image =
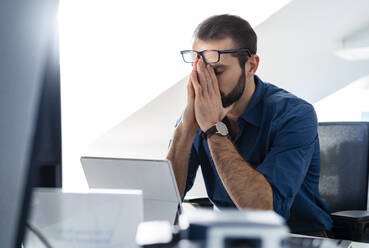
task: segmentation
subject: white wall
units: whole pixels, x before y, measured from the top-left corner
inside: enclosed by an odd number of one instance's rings
[[[59,14],[61,59],[63,139],[63,184],[65,188],[87,187],[79,159],[81,155],[106,153],[124,156],[164,156],[166,146],[174,121],[182,110],[182,104],[160,103],[164,117],[142,121],[142,116],[133,114],[142,108],[146,111],[145,105],[174,85],[187,75],[191,68],[184,64],[178,51],[191,47],[193,31],[199,22],[211,15],[223,13],[240,14],[250,20],[253,25],[260,23],[291,0],[276,0],[271,2],[267,0],[237,0],[225,3],[221,0],[203,1],[190,0],[181,2],[168,0],[155,1],[87,0],[62,0]],[[112,140],[97,147],[93,141],[104,135],[108,130],[117,125],[132,114],[140,120],[126,122],[130,128]],[[147,136],[135,140],[140,146],[133,150],[132,146],[124,147],[132,133],[143,133]],[[148,132],[147,126],[159,127],[152,132]],[[162,133],[160,142],[152,134]],[[178,94],[173,102],[181,98]],[[150,125],[154,122],[159,124]]]
[[[259,39],[258,52],[261,58],[259,75],[265,80],[287,89],[313,103],[318,101],[368,74],[369,60],[349,62],[334,53],[343,48],[343,40],[359,30],[369,23],[369,1],[363,0],[350,1],[346,0],[296,0],[281,8],[288,1],[274,1],[273,7],[270,1],[253,1],[240,1],[225,8],[223,0],[217,4],[213,1],[209,4],[202,3],[202,12],[192,11],[196,3],[187,3],[180,6],[168,5],[170,9],[161,10],[155,6],[147,6],[140,15],[145,22],[137,25],[138,17],[131,22],[129,17],[135,16],[140,8],[146,2],[140,2],[133,6],[119,5],[117,1],[77,1],[69,2],[69,9],[76,5],[81,5],[79,11],[65,11],[65,18],[71,20],[70,26],[66,25],[62,29],[62,58],[63,128],[64,186],[68,188],[83,187],[85,183],[79,160],[81,155],[157,158],[165,158],[167,151],[168,141],[173,131],[173,125],[185,106],[187,77],[190,67],[182,62],[178,52],[191,47],[190,37],[197,23],[210,15],[218,13],[229,13],[238,14],[249,20],[256,29]],[[147,48],[161,50],[154,63],[144,64],[138,58],[146,57],[140,48]],[[196,182],[192,195],[205,195],[202,180]],[[145,40],[135,28],[140,26],[144,30],[150,30],[151,38]],[[86,14],[85,19],[81,21],[77,20]],[[84,5],[92,7],[84,10]],[[158,12],[150,12],[154,7]],[[164,19],[155,20],[159,16]],[[75,43],[75,39],[83,40]],[[91,20],[94,25],[88,25]],[[134,49],[140,53],[134,54]]]
[[[369,76],[358,79],[352,83],[317,102],[314,106],[316,110],[319,122],[340,121],[364,121],[363,117],[363,113],[369,112]]]
[[[264,79],[280,86],[313,103],[336,91],[354,81],[369,74],[369,60],[355,61],[349,61],[337,56],[336,52],[344,48],[344,40],[369,25],[369,1],[365,0],[323,0],[295,0],[286,6],[256,28],[259,38],[259,54],[261,58],[261,66],[258,72]]]

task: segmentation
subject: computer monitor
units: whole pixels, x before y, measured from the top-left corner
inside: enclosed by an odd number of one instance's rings
[[[33,148],[33,158],[35,167],[33,170],[33,187],[62,187],[62,150],[61,127],[61,105],[60,82],[59,55],[57,34],[55,33],[54,39],[50,44],[49,50],[46,56],[41,89],[40,101],[38,109],[38,116],[34,143]]]
[[[23,238],[25,222],[27,215],[33,185],[45,185],[43,177],[47,172],[37,172],[44,165],[54,164],[58,166],[51,178],[55,186],[61,185],[61,174],[57,175],[61,169],[60,87],[59,76],[58,46],[56,41],[58,0],[2,0],[0,8],[0,227],[1,225],[0,240],[1,247],[8,248],[20,247]]]

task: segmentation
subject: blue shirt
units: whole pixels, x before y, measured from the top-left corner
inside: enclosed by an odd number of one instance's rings
[[[317,117],[312,105],[288,92],[269,83],[265,83],[255,76],[256,90],[246,110],[237,120],[239,131],[233,143],[243,158],[255,169],[264,175],[272,187],[274,210],[286,220],[292,232],[304,232],[326,230],[330,230],[332,225],[329,207],[320,197],[318,188],[320,172],[320,151],[317,130]],[[230,207],[236,207],[224,187],[218,174],[207,143],[201,136],[201,130],[199,130],[194,140],[190,155],[186,188],[185,193],[192,187],[198,167],[201,166],[207,193],[211,201],[219,208]]]

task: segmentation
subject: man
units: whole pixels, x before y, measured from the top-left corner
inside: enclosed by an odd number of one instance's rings
[[[200,24],[195,32],[193,50],[186,50],[181,52],[185,62],[192,63],[193,67],[187,87],[187,105],[180,121],[177,125],[167,158],[171,161],[181,196],[184,197],[187,191],[192,187],[198,167],[201,166],[209,198],[218,208],[231,207],[273,210],[285,218],[292,232],[321,234],[330,229],[332,225],[327,204],[321,199],[318,190],[320,163],[319,142],[317,132],[317,118],[312,105],[284,90],[263,81],[255,75],[260,60],[256,54],[257,42],[256,34],[248,22],[236,16],[228,15],[212,16]]]

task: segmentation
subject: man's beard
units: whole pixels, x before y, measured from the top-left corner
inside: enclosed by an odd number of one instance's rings
[[[234,88],[230,93],[226,95],[221,91],[220,91],[222,103],[223,107],[225,108],[232,105],[234,103],[238,101],[241,97],[245,89],[246,81],[246,76],[245,69],[242,69],[242,71],[237,83],[237,84]]]

